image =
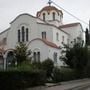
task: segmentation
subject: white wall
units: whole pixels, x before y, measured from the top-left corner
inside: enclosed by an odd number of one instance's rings
[[[36,49],[40,50],[40,52],[41,58],[40,56],[41,61],[42,61],[48,58],[49,56],[48,57],[49,53],[48,55],[48,49],[47,45],[46,45],[40,40],[35,40],[33,41],[29,44],[28,49],[30,49],[33,53]]]
[[[81,36],[84,41],[82,29],[80,25],[78,25],[76,26],[64,28],[61,28],[62,30],[70,34],[70,39],[69,37],[70,42],[77,38],[78,37],[80,37]]]
[[[7,43],[8,45],[7,39],[10,28],[9,28],[4,31],[0,33],[0,41],[1,45],[0,43],[0,48],[4,48],[5,51],[8,47],[7,48]],[[6,42],[4,43],[3,44],[3,39],[6,38]]]
[[[43,41],[39,40],[35,40],[33,41],[29,44],[28,49],[30,49],[33,53],[35,50],[39,50],[40,52],[40,56],[41,54],[40,58],[42,62],[43,61],[48,58],[52,59],[54,62],[54,58],[53,55],[55,51],[57,54],[57,64],[54,65],[62,66],[64,64],[62,63],[64,62],[60,61],[59,57],[60,59],[60,54],[61,50],[56,48],[54,48],[45,44]]]
[[[69,35],[62,31],[56,28],[53,28],[53,44],[54,42],[57,46],[61,46],[62,47],[63,46],[62,41],[62,36],[64,36],[64,43],[67,44],[67,40],[69,36]],[[57,32],[59,35],[59,40],[57,40],[56,35]]]
[[[42,32],[46,32],[46,39],[49,41],[53,42],[53,35],[52,26],[47,25],[43,24],[38,24],[38,38],[41,38],[42,40]]]
[[[16,44],[18,41],[18,37],[17,34],[18,36],[18,31],[21,27],[22,26],[28,27],[29,29],[29,41],[35,38],[37,38],[37,29],[36,18],[33,17],[27,14],[25,14],[18,16],[11,24],[11,29],[9,30],[8,41],[8,47],[10,48],[14,48]]]

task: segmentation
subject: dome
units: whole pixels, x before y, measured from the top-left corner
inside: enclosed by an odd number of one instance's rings
[[[37,18],[39,18],[44,21],[50,24],[57,25],[55,26],[60,26],[62,24],[63,18],[63,12],[57,8],[53,6],[49,5],[50,6],[46,6],[43,8],[38,12],[37,13]]]
[[[47,11],[48,13],[53,10],[55,10],[59,15],[59,12],[63,15],[62,11],[53,6],[46,6],[43,8],[38,12],[37,13],[37,18],[39,16],[42,11]]]

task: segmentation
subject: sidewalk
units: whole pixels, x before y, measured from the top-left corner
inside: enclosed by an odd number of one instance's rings
[[[86,78],[87,79],[74,80],[65,82],[61,82],[56,84],[47,83],[45,87],[44,86],[38,87],[27,89],[28,90],[79,90],[77,88],[81,88],[80,89],[80,90],[82,90],[81,87],[82,88],[89,86],[90,86],[90,79]]]
[[[59,83],[62,85],[53,85],[55,86],[51,85],[51,87],[48,83],[49,86],[44,90],[71,90],[75,88],[76,89],[74,90],[78,90],[76,88],[81,88],[87,86],[89,86],[90,84],[90,79],[87,78],[85,79],[76,80],[64,82]]]

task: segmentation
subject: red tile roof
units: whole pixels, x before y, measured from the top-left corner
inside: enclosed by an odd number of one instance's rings
[[[40,14],[42,11],[45,11],[49,12],[53,10],[54,10],[58,13],[61,12],[63,16],[63,14],[62,11],[53,6],[46,6],[43,8],[38,12],[37,13],[37,17],[39,13]]]
[[[47,45],[54,48],[59,48],[56,44],[46,40],[47,39],[43,39],[37,38],[32,40],[27,44],[29,45],[32,41],[39,40],[43,42]]]
[[[72,23],[59,26],[59,28],[64,28],[76,26],[80,24],[81,23],[76,22],[78,23]]]

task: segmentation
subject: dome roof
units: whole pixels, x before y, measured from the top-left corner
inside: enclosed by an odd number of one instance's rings
[[[37,11],[37,16],[39,14],[43,11],[44,11],[51,12],[49,11],[55,10],[58,14],[60,11],[62,15],[63,15],[62,11],[53,6],[46,6],[43,8],[38,12]]]

